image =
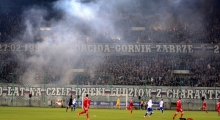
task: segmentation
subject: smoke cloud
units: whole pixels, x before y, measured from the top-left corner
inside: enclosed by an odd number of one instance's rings
[[[77,53],[73,51],[71,45],[80,44],[84,44],[88,40],[99,39],[100,35],[108,33],[108,36],[119,36],[123,38],[120,34],[116,24],[118,19],[124,14],[128,16],[137,12],[144,14],[141,16],[146,18],[151,17],[156,17],[155,22],[148,26],[156,29],[160,28],[165,29],[169,27],[173,27],[173,23],[181,23],[183,27],[185,24],[180,16],[184,14],[186,19],[195,15],[197,15],[197,21],[203,21],[203,14],[198,12],[195,14],[196,9],[194,7],[197,0],[160,0],[162,1],[154,0],[137,0],[139,1],[131,0],[97,0],[84,3],[74,0],[59,0],[49,4],[52,6],[50,10],[41,6],[33,6],[25,9],[22,15],[25,28],[22,36],[22,40],[25,44],[32,43],[37,39],[40,40],[35,44],[44,50],[33,51],[28,54],[24,53],[16,54],[27,68],[27,70],[21,78],[23,79],[22,83],[38,83],[35,78],[39,78],[42,81],[47,74],[50,74],[55,77],[56,74],[60,75],[60,81],[56,81],[59,83],[68,84],[73,74],[69,73],[69,69],[84,68],[78,64],[85,57],[83,53]],[[97,57],[97,59],[89,61],[96,65],[100,64],[104,61],[104,57]],[[93,74],[96,68],[93,68],[93,69],[87,73]],[[203,27],[201,23],[198,29]],[[123,44],[127,41],[121,40]],[[55,13],[56,17],[51,17]],[[102,42],[106,42],[104,38]],[[102,52],[101,54],[96,56],[102,56]],[[50,71],[47,73],[42,71]],[[16,41],[19,38],[15,38]]]

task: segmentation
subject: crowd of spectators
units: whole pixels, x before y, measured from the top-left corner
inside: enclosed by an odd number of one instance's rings
[[[162,86],[178,86],[207,87],[220,86],[220,56],[212,56],[206,57],[181,54],[178,55],[170,54],[138,55],[134,56],[124,55],[118,56],[114,55],[102,56],[83,56],[73,63],[69,61],[74,61],[74,58],[68,58],[66,64],[69,64],[69,68],[66,68],[66,71],[58,72],[53,70],[60,69],[57,65],[62,63],[56,63],[56,61],[51,61],[50,65],[46,65],[40,70],[36,70],[35,68],[29,69],[32,65],[17,57],[8,53],[0,53],[0,82],[7,83],[25,84],[24,77],[27,73],[31,74],[34,80],[33,83],[40,84],[51,84],[62,83],[65,74],[63,73],[77,66],[86,70],[82,73],[74,73],[69,76],[68,84],[91,85],[139,85]],[[127,14],[122,14],[114,18],[114,29],[116,34],[112,36],[108,30],[101,33],[99,35],[91,36],[91,33],[87,27],[83,28],[84,24],[77,23],[78,26],[82,27],[81,30],[86,37],[84,42],[97,43],[168,43],[220,43],[220,15],[219,8],[213,8],[208,11],[204,10],[199,10],[191,16],[187,17],[188,12],[181,12],[181,14],[177,15],[170,13],[153,15]],[[0,42],[4,42],[8,43],[13,42],[14,38],[22,41],[24,37],[22,32],[26,27],[19,11],[10,11],[0,17]],[[190,74],[178,75],[173,73],[173,70],[183,70],[181,69],[189,70]],[[132,30],[132,27],[136,27],[136,30]],[[37,41],[40,37],[36,35]],[[57,18],[62,19],[62,16]],[[26,57],[28,58],[28,52]],[[26,79],[30,79],[27,76]]]
[[[166,13],[160,13],[149,15],[142,15],[138,13],[121,13],[116,15],[111,22],[111,27],[113,27],[114,34],[112,33],[112,29],[102,28],[101,32],[97,35],[93,35],[94,28],[90,28],[83,23],[72,24],[76,27],[80,27],[79,31],[86,36],[84,42],[113,42],[139,43],[220,43],[220,26],[219,19],[220,17],[219,8],[213,7],[210,11],[210,7],[202,7],[193,13],[189,13],[189,11],[181,11],[179,14],[170,12]],[[10,42],[14,37],[24,39],[25,36],[21,36],[23,31],[26,27],[24,23],[24,16],[20,15],[21,11],[9,11],[5,14],[1,15],[0,23],[1,37],[1,42]],[[62,15],[58,14],[51,14],[55,16],[49,17],[53,18],[51,21],[55,18],[58,19],[62,19]],[[132,29],[132,27],[143,27],[144,29],[140,30],[136,30],[140,28]],[[36,35],[36,40],[43,36]],[[100,17],[109,16],[107,15],[101,15],[100,13]],[[38,27],[34,29],[39,29]],[[50,19],[47,20],[50,22]]]
[[[109,56],[101,58],[94,57],[90,59],[90,62],[86,61],[85,66],[87,73],[81,75],[82,79],[87,81],[78,84],[90,84],[94,85],[98,84],[105,85],[140,85],[163,86],[192,86],[211,87],[217,85],[218,87],[220,82],[219,79],[219,74],[218,69],[219,65],[218,61],[219,57],[206,58],[200,57],[196,57],[185,55],[154,55],[150,56]],[[190,70],[190,74],[184,75],[178,75],[172,74],[173,70],[181,70],[186,69]],[[95,61],[99,61],[100,64],[96,65]],[[74,79],[73,82],[74,83],[78,82],[77,79]],[[90,76],[94,74],[94,77]]]
[[[21,17],[22,16],[18,15],[19,11],[13,11],[3,14],[1,14],[2,18],[1,16],[0,23],[0,33],[1,31],[0,39],[1,41],[0,42],[11,42],[14,37],[18,35],[19,35],[20,31],[25,28],[22,27],[22,24]]]
[[[137,56],[131,56],[84,56],[79,58],[77,62],[71,62],[75,58],[71,58],[64,64],[69,64],[69,67],[64,73],[73,67],[77,66],[86,71],[82,73],[73,73],[69,74],[68,83],[66,84],[91,85],[139,85],[162,86],[190,86],[194,87],[198,86],[203,87],[207,87],[220,86],[220,61],[220,56],[206,57],[197,57],[190,55],[159,55]],[[26,63],[17,57],[13,57],[5,55],[1,55],[1,62],[0,81],[4,83],[10,83],[25,84],[24,76],[27,72],[33,76],[34,76],[34,83],[39,84],[62,84],[64,79],[65,74],[61,72],[54,71],[60,68],[56,65],[61,63],[53,63],[53,65],[45,65],[41,71],[37,71],[37,69],[30,69],[31,65]],[[174,74],[172,70],[188,70],[191,72],[189,74],[181,75]],[[14,81],[12,81],[12,75],[14,75]]]

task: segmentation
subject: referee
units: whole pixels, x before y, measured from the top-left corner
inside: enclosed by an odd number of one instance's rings
[[[71,111],[73,111],[72,104],[73,98],[72,100],[72,96],[71,94],[69,101],[69,103],[66,109],[66,113],[68,110],[68,108],[71,108]]]

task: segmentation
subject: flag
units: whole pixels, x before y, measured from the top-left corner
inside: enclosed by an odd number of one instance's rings
[[[201,44],[201,48],[204,52],[207,48],[207,44]]]
[[[76,93],[75,89],[74,91],[73,89],[71,92],[71,95],[75,95]]]
[[[30,91],[29,90],[25,90],[24,93],[25,94],[30,94]]]
[[[157,92],[155,91],[151,91],[151,95],[154,96],[158,95],[157,94]]]
[[[168,93],[164,92],[159,93],[162,95],[160,96],[166,97],[168,95],[166,94]]]
[[[3,93],[7,93],[9,91],[7,90],[3,90]]]
[[[111,94],[111,91],[109,90],[105,90],[105,94]]]
[[[47,92],[45,90],[41,90],[41,94],[45,94]]]

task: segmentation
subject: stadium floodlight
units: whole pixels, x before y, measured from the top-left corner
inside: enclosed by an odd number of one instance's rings
[[[49,27],[40,27],[40,30],[44,31],[48,31],[52,29]]]

